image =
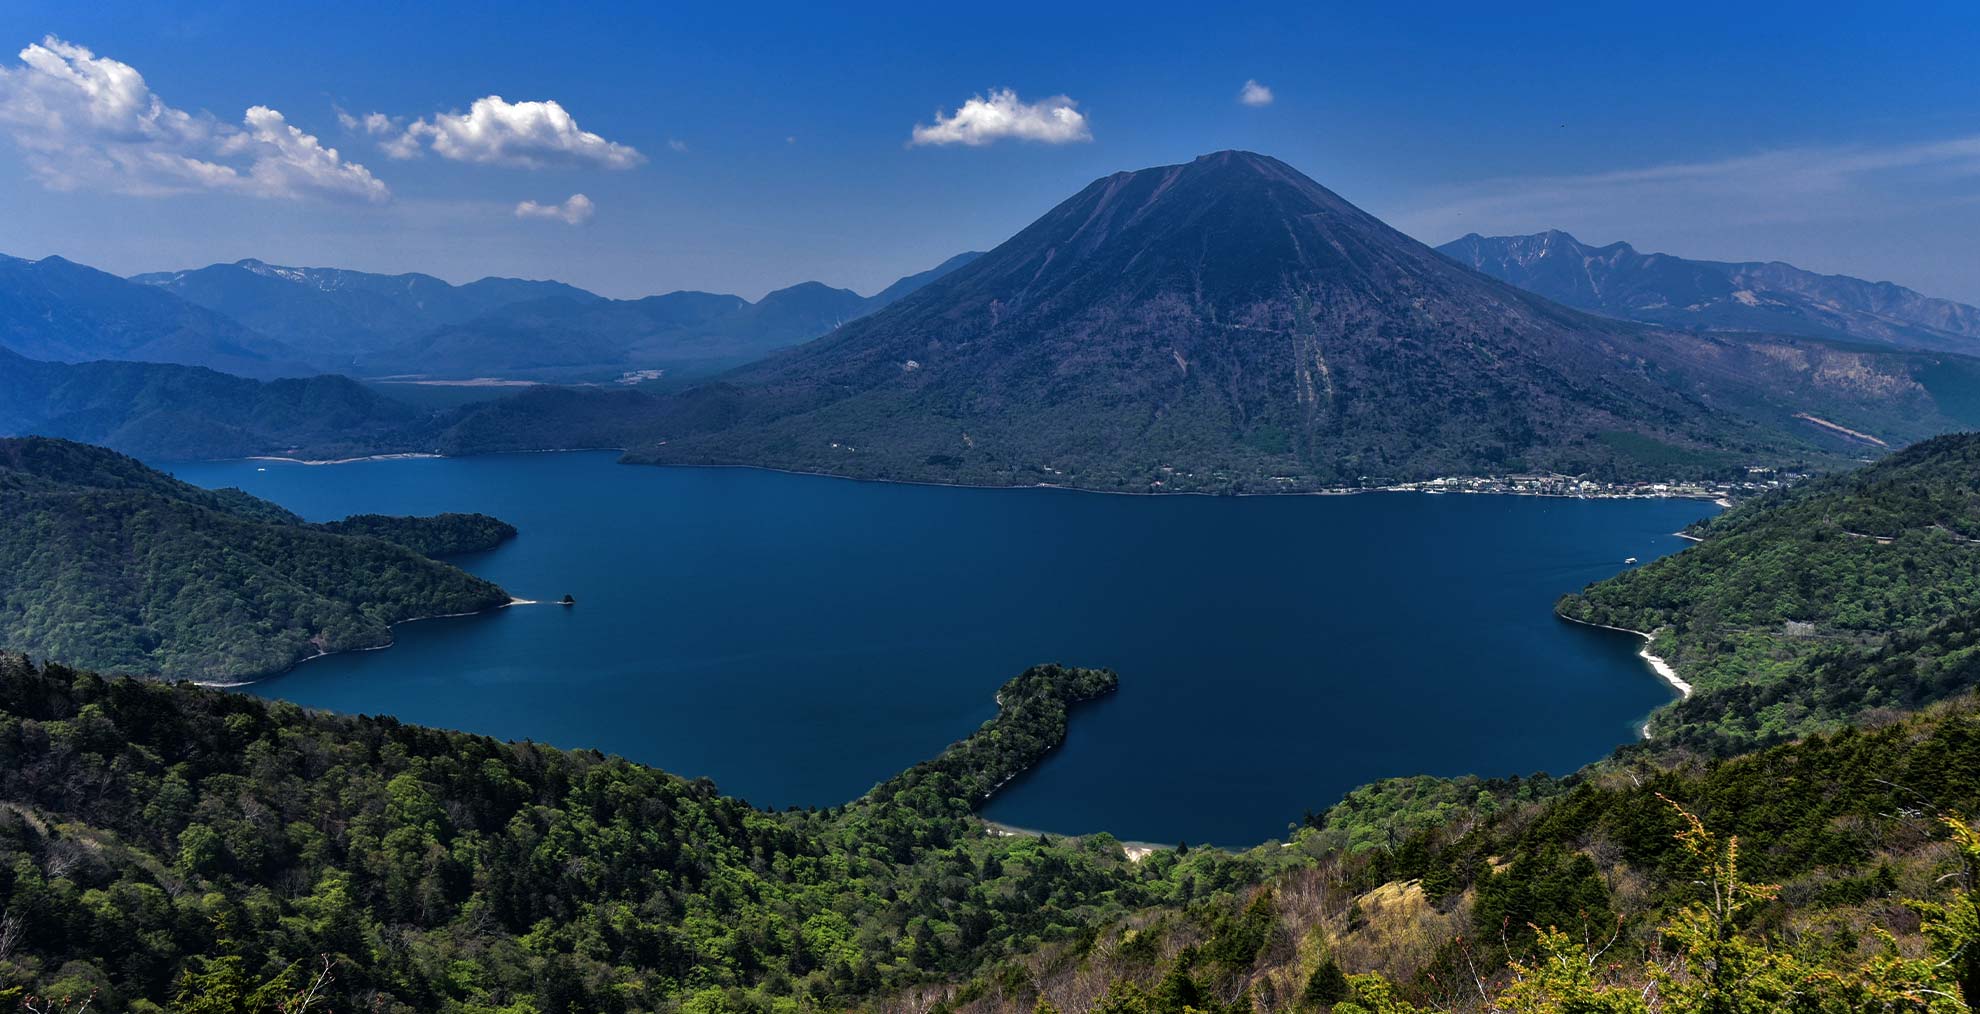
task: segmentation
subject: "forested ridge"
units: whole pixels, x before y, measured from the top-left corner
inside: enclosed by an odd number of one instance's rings
[[[1479,1011],[1555,1014],[1966,1011],[1980,990],[1980,841],[1968,819],[1980,805],[1980,700],[1969,697],[1875,729],[1848,729],[1725,761],[1641,756],[1562,780],[1399,779],[1368,787],[1309,823],[1287,850],[1301,861],[1251,887],[1184,905],[1151,908],[1086,936],[999,964],[969,981],[891,999],[888,1010],[979,1012],[1037,1009],[1133,1014],[1280,1011],[1386,1014]]]
[[[129,361],[47,362],[29,360],[0,347],[0,434],[36,434],[99,444],[154,460],[230,458],[262,454],[332,459],[349,456],[424,449],[406,435],[409,429],[424,426],[425,414],[345,376],[331,375],[262,381],[195,366]]]
[[[1980,684],[1980,661],[1975,652],[1980,609],[1980,435],[1964,434],[1927,440],[1860,469],[1807,482],[1753,500],[1695,527],[1700,544],[1565,597],[1558,608],[1567,617],[1652,633],[1656,650],[1699,692],[1652,720],[1657,736],[1724,753],[1837,726],[1869,712],[1907,710]]]
[[[0,668],[0,997],[97,993],[100,1009],[271,1010],[330,960],[334,1009],[401,1011],[594,1011],[836,1008],[882,992],[971,972],[988,959],[1075,937],[1138,908],[1187,902],[1251,883],[1291,858],[1269,848],[1245,857],[1205,849],[1134,863],[1106,836],[1074,840],[994,836],[968,815],[988,790],[1059,744],[1070,706],[1113,689],[1112,673],[1042,665],[1005,684],[999,714],[972,736],[844,806],[773,814],[721,795],[705,780],[689,781],[613,757],[408,726],[387,718],[342,718],[226,692],[101,676],[8,656]]]
[[[1980,808],[1980,702],[1969,699],[1876,729],[1850,729],[1721,763],[1639,757],[1565,780],[1409,780],[1364,790],[1293,838],[1240,855],[1178,846],[1132,862],[1112,838],[1002,837],[969,816],[981,793],[1058,744],[1070,706],[1113,689],[1112,673],[1039,666],[1006,684],[999,715],[966,740],[843,807],[775,813],[621,758],[319,713],[243,695],[36,666],[10,655],[0,668],[0,998],[93,997],[98,1010],[276,1011],[313,988],[329,1009],[466,1012],[1092,1009],[1128,1014],[1228,1011],[1962,1011],[1975,983],[1978,840],[1951,818]],[[1736,912],[1711,907],[1714,890],[1743,898]]]
[[[372,514],[354,515],[338,521],[326,522],[316,526],[323,530],[342,535],[367,536],[399,545],[425,556],[436,557],[489,550],[518,534],[514,526],[485,514],[449,512],[429,517],[409,517]]]
[[[311,526],[284,509],[237,490],[208,491],[186,484],[115,452],[56,439],[0,439],[0,648],[107,670],[222,682],[274,673],[316,654],[391,643],[390,625],[414,618],[476,611],[505,604],[510,597],[495,585],[427,555],[490,547],[514,532],[506,523],[479,515],[446,515],[436,519],[361,517]]]

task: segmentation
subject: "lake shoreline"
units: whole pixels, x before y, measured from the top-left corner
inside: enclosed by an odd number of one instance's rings
[[[404,722],[613,752],[663,769],[704,774],[749,800],[774,805],[836,805],[922,759],[983,709],[957,704],[950,674],[1006,673],[1043,659],[1077,655],[1118,668],[1137,690],[1090,716],[1074,714],[1064,750],[1001,786],[977,816],[1017,830],[1145,844],[1184,841],[1234,848],[1285,835],[1286,815],[1395,771],[1372,730],[1331,748],[1273,745],[1299,721],[1267,721],[1268,734],[1231,737],[1229,767],[1258,754],[1302,756],[1311,768],[1233,793],[1199,762],[1121,761],[1151,734],[1232,709],[1199,682],[1204,666],[1221,666],[1241,696],[1272,692],[1304,709],[1350,700],[1385,714],[1409,703],[1398,683],[1450,689],[1455,727],[1473,707],[1531,711],[1505,701],[1565,689],[1561,715],[1513,745],[1466,730],[1429,749],[1440,772],[1566,770],[1633,740],[1644,715],[1668,702],[1609,641],[1558,629],[1547,614],[1561,591],[1613,574],[1628,553],[1651,559],[1680,545],[1667,535],[1713,508],[1668,496],[1612,506],[1487,498],[1410,498],[1166,503],[907,493],[894,481],[814,482],[818,474],[613,469],[616,453],[529,454],[337,470],[188,464],[180,478],[213,488],[243,487],[313,519],[359,512],[487,511],[542,534],[465,564],[473,572],[548,604],[569,587],[588,605],[574,625],[563,608],[393,633],[326,663],[306,668],[312,644],[283,673],[227,674],[236,690],[344,713],[394,714]],[[1458,601],[1483,594],[1469,609],[1492,632],[1515,631],[1484,664],[1485,680],[1442,669],[1443,652],[1419,645],[1394,654],[1382,602]],[[1381,681],[1336,680],[1343,663],[1313,658],[1286,619],[1319,611],[1356,661],[1388,666]],[[730,744],[725,723],[756,715],[791,743],[763,753]],[[1368,566],[1392,575],[1363,589],[1310,587],[1314,568]],[[1196,623],[1196,599],[1246,632],[1236,650]],[[1206,585],[1170,586],[1174,566],[1211,575],[1210,586],[1247,589],[1236,608]],[[1310,537],[1322,528],[1364,533],[1347,548]],[[1476,689],[1502,669],[1518,692]],[[855,759],[868,744],[893,764]],[[1429,591],[1405,575],[1439,575]],[[1279,615],[1288,602],[1318,603]]]
[[[1693,686],[1679,676],[1669,662],[1651,651],[1655,638],[1655,634],[1580,619],[1557,612],[1556,616],[1565,621],[1579,625],[1631,634],[1641,638],[1644,642],[1638,654],[1648,665],[1654,673],[1677,693],[1679,702],[1688,699],[1694,692]],[[1645,740],[1651,739],[1650,724],[1646,721],[1640,732]]]
[[[334,459],[307,459],[268,455],[252,455],[242,460],[275,462],[313,466],[335,465],[375,461],[427,459],[439,459],[446,456],[434,453],[404,452],[369,455]],[[223,461],[231,459],[209,459],[219,461]]]
[[[296,660],[280,669],[236,680],[185,680],[197,686],[216,689],[240,689],[278,678],[292,672],[308,662],[331,656],[359,652],[381,651],[394,646],[397,639],[391,636],[391,629],[406,624],[432,620],[467,617],[491,613],[514,606],[540,604],[540,600],[511,597],[509,601],[482,609],[448,614],[436,614],[412,617],[388,624],[388,640],[383,644],[359,646],[331,651],[319,649],[316,653]]]
[[[1084,839],[1103,832],[1095,832],[1091,834],[1063,834],[1021,827],[979,817],[987,832],[995,837],[1037,837],[1049,835],[1060,838]],[[1116,839],[1130,862],[1139,862],[1158,851],[1170,850],[1172,846],[1140,841],[1128,841]]]
[[[615,453],[622,455],[619,465],[666,468],[738,469],[866,483],[943,488],[993,490],[1051,490],[1101,495],[1151,497],[1256,497],[1341,496],[1380,493],[1402,493],[1518,496],[1571,500],[1687,500],[1711,502],[1725,509],[1733,505],[1724,495],[1709,493],[1665,492],[1651,493],[1613,492],[1564,493],[1512,488],[1483,490],[1467,489],[1435,490],[1419,488],[1421,483],[1404,483],[1375,487],[1326,487],[1315,489],[1220,491],[1188,490],[1113,490],[1045,482],[1028,483],[966,483],[923,479],[879,478],[824,471],[739,463],[699,463],[632,461],[623,459],[630,449],[614,447],[577,447],[505,450],[459,455],[418,452],[388,453],[336,459],[309,459],[255,454],[242,459],[214,458],[206,461],[253,460],[317,466],[395,460],[442,459],[466,459],[514,454]],[[1495,476],[1456,476],[1443,478],[1497,480]]]
[[[1432,490],[1417,488],[1415,483],[1375,487],[1332,487],[1281,491],[1111,490],[1043,482],[998,484],[950,482],[922,479],[873,478],[821,471],[736,463],[693,463],[622,461],[618,463],[642,467],[750,470],[863,483],[944,488],[991,490],[1049,490],[1100,495],[1140,497],[1263,497],[1342,496],[1382,493],[1413,493],[1431,495],[1515,496],[1572,500],[1686,500],[1712,502],[1725,509],[1732,504],[1716,494],[1670,493],[1562,493],[1514,489],[1472,490]],[[1489,476],[1469,476],[1457,478],[1494,479]]]
[[[775,465],[740,465],[736,463],[688,463],[684,461],[623,461],[621,465],[643,465],[647,467],[732,467],[844,481],[888,485],[927,485],[941,489],[1058,489],[1067,493],[1093,493],[1107,497],[1352,497],[1366,493],[1423,493],[1428,496],[1455,493],[1477,497],[1541,497],[1545,499],[1692,499],[1731,508],[1724,497],[1703,493],[1545,493],[1536,489],[1418,489],[1415,482],[1395,485],[1340,485],[1318,489],[1267,489],[1235,491],[1207,491],[1203,489],[1094,489],[1088,485],[1060,485],[1056,483],[946,483],[932,479],[877,479],[863,475],[842,475],[836,471],[811,471]],[[1467,479],[1493,479],[1493,475],[1458,475]]]

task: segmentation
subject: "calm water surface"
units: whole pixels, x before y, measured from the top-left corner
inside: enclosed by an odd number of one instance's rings
[[[1105,830],[1125,839],[1246,844],[1285,834],[1287,823],[1373,778],[1405,774],[1567,772],[1610,751],[1670,694],[1636,656],[1635,638],[1562,623],[1550,611],[1558,595],[1683,545],[1671,532],[1715,509],[1695,501],[1587,501],[1429,494],[1226,498],[1105,496],[1046,490],[979,490],[865,483],[751,470],[620,466],[610,453],[561,453],[307,466],[243,461],[166,466],[203,486],[238,486],[319,521],[356,513],[490,512],[518,526],[517,541],[456,561],[537,605],[399,626],[394,648],[320,658],[250,690],[312,706],[620,754],[687,775],[713,777],[724,790],[765,806],[840,803],[963,736],[994,713],[994,689],[1025,666],[1047,660],[1117,669],[1120,694],[1076,713],[1066,747],[992,800],[987,817],[1068,834]],[[569,592],[576,608],[547,604]]]

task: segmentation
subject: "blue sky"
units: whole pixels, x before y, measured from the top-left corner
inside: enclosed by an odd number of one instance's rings
[[[1784,260],[1980,303],[1980,8],[1971,4],[1534,6],[1299,3],[1224,11],[1210,5],[920,4],[839,12],[817,5],[246,4],[83,4],[12,0],[0,8],[0,253],[62,256],[127,274],[238,259],[432,273],[458,282],[489,274],[558,278],[621,297],[692,287],[750,295],[807,278],[868,291],[962,250],[989,248],[1095,177],[1234,146],[1272,153],[1423,241],[1564,227],[1590,243],[1619,240],[1687,256]],[[937,119],[1008,88],[1031,139]],[[69,79],[80,65],[119,88],[110,101]],[[1269,104],[1240,101],[1248,80],[1270,89]]]

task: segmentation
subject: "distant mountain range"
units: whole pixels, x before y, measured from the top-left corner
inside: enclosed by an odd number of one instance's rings
[[[286,267],[251,259],[186,271],[143,274],[127,280],[55,257],[34,261],[0,257],[0,346],[30,359],[74,363],[101,360],[176,363],[263,379],[317,374],[529,377],[533,379],[609,379],[621,371],[736,364],[823,334],[839,324],[879,309],[975,257],[966,253],[928,271],[905,277],[871,298],[811,281],[774,292],[754,303],[733,295],[681,292],[635,300],[611,300],[561,282],[490,278],[458,286],[424,274],[385,275],[337,269]]]
[[[32,359],[74,362],[101,359],[197,364],[250,378],[315,373],[300,350],[261,334],[231,318],[157,290],[55,256],[31,261],[0,255],[0,346]]]
[[[962,255],[870,297],[809,282],[757,300],[694,291],[615,301],[555,283],[492,279],[457,287],[423,275],[382,276],[245,262],[127,282],[62,261],[7,262],[0,333],[50,359],[81,359],[145,348],[150,330],[175,325],[176,344],[269,367],[305,347],[363,375],[507,376],[587,381],[439,411],[419,410],[341,377],[264,385],[181,366],[0,361],[0,430],[57,434],[158,458],[274,453],[328,457],[392,451],[475,452],[611,445],[638,462],[751,464],[875,478],[1148,491],[1290,491],[1442,476],[1549,470],[1623,480],[1737,473],[1747,464],[1838,464],[1943,431],[1980,427],[1980,361],[1918,336],[1967,326],[1955,304],[1875,301],[1880,321],[1913,320],[1899,337],[1669,327],[1590,315],[1467,267],[1395,231],[1277,159],[1226,151],[1187,162],[1101,178],[986,255]],[[739,361],[746,365],[660,396],[610,383],[623,370],[711,371]],[[1563,253],[1521,254],[1507,255],[1551,279]],[[1502,266],[1474,239],[1477,263]]]
[[[1626,242],[1592,247],[1564,232],[1554,230],[1527,236],[1483,237],[1473,233],[1436,249],[1467,266],[1563,304],[1607,316],[1680,327],[1840,338],[1902,347],[1980,353],[1980,308],[1926,296],[1896,284],[1806,271],[1781,262],[1716,262],[1639,252]]]
[[[513,304],[466,321],[441,327],[375,360],[372,373],[474,374],[487,361],[502,363],[510,371],[555,372],[614,364],[632,368],[653,363],[692,368],[740,364],[820,335],[879,310],[976,259],[978,253],[964,253],[933,269],[903,278],[872,297],[811,281],[774,291],[754,304],[737,296],[685,291],[633,300],[582,299],[560,296]]]
[[[550,298],[596,303],[603,298],[564,283],[488,277],[459,287],[425,274],[385,275],[338,269],[284,267],[250,259],[186,271],[139,274],[129,280],[226,316],[273,340],[313,351],[324,366],[339,367],[344,359],[357,366],[368,358],[395,349],[438,328],[458,324],[518,303]]]
[[[989,483],[1052,483],[1104,489],[1306,489],[1441,474],[1552,470],[1628,477],[1724,470],[1749,461],[1860,453],[1974,420],[1975,363],[1958,357],[1871,353],[1808,339],[1701,334],[1592,317],[1467,269],[1391,228],[1274,158],[1224,151],[1190,163],[1115,174],[1094,183],[988,254],[883,311],[651,408],[627,441],[634,460],[662,463],[745,463],[870,477]],[[525,432],[508,405],[500,432]]]

